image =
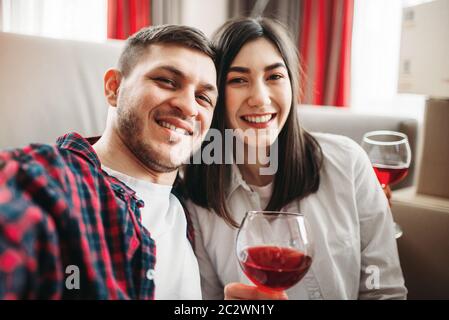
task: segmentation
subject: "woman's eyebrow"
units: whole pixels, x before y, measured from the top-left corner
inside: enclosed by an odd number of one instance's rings
[[[250,73],[250,69],[245,67],[239,66],[233,66],[231,67],[230,67],[228,72],[229,72]],[[264,69],[265,72],[268,71],[281,67],[286,69],[286,67],[284,63],[282,62],[278,62],[267,66]]]
[[[235,72],[246,73],[250,73],[250,69],[245,67],[237,66],[233,66],[229,68],[228,72]]]
[[[269,71],[274,69],[279,68],[281,67],[286,69],[286,67],[284,63],[282,62],[277,62],[279,63],[275,63],[268,66],[264,68],[264,71]]]

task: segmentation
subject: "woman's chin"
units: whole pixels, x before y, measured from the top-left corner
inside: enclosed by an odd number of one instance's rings
[[[245,144],[246,145],[252,148],[261,148],[265,149],[271,147],[274,143],[276,140],[277,135],[267,135],[263,134],[265,135],[250,136],[246,135],[243,140]]]

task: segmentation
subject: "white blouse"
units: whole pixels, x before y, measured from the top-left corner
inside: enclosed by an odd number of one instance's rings
[[[324,155],[323,167],[320,174],[320,186],[318,191],[302,200],[294,201],[283,208],[284,211],[301,212],[307,219],[314,237],[315,247],[314,260],[306,276],[296,285],[286,291],[290,299],[405,299],[407,294],[399,261],[392,217],[387,200],[379,184],[366,154],[357,143],[346,137],[322,133],[314,135],[321,147]],[[222,299],[224,286],[231,282],[250,283],[242,271],[237,260],[235,250],[235,242],[238,230],[229,226],[215,214],[188,201],[187,205],[195,228],[195,249],[200,269],[203,299]],[[262,210],[259,194],[250,188],[242,178],[237,166],[233,166],[230,187],[227,191],[226,197],[228,206],[235,220],[240,223],[248,210]]]

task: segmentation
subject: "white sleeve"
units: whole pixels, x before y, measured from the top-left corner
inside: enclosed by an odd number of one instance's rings
[[[407,295],[407,290],[404,284],[404,280],[400,264],[394,230],[393,218],[385,195],[372,168],[369,158],[360,146],[355,144],[356,151],[355,176],[355,189],[357,209],[360,221],[361,249],[361,274],[359,290],[359,299],[406,299]]]
[[[194,249],[198,262],[201,280],[202,295],[204,300],[220,300],[224,299],[224,286],[221,282],[212,263],[208,253],[207,253],[204,242],[198,215],[204,214],[205,215],[212,214],[205,209],[194,205],[191,201],[187,201],[186,205],[189,211],[194,229],[194,239],[195,247]]]

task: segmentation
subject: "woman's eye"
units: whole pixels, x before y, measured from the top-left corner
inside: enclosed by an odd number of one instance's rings
[[[242,78],[230,78],[232,79],[228,80],[228,83],[231,84],[241,84],[246,82],[246,80]]]
[[[269,80],[278,80],[282,78],[283,78],[283,76],[279,74],[272,74],[274,75],[270,75],[268,79]]]

